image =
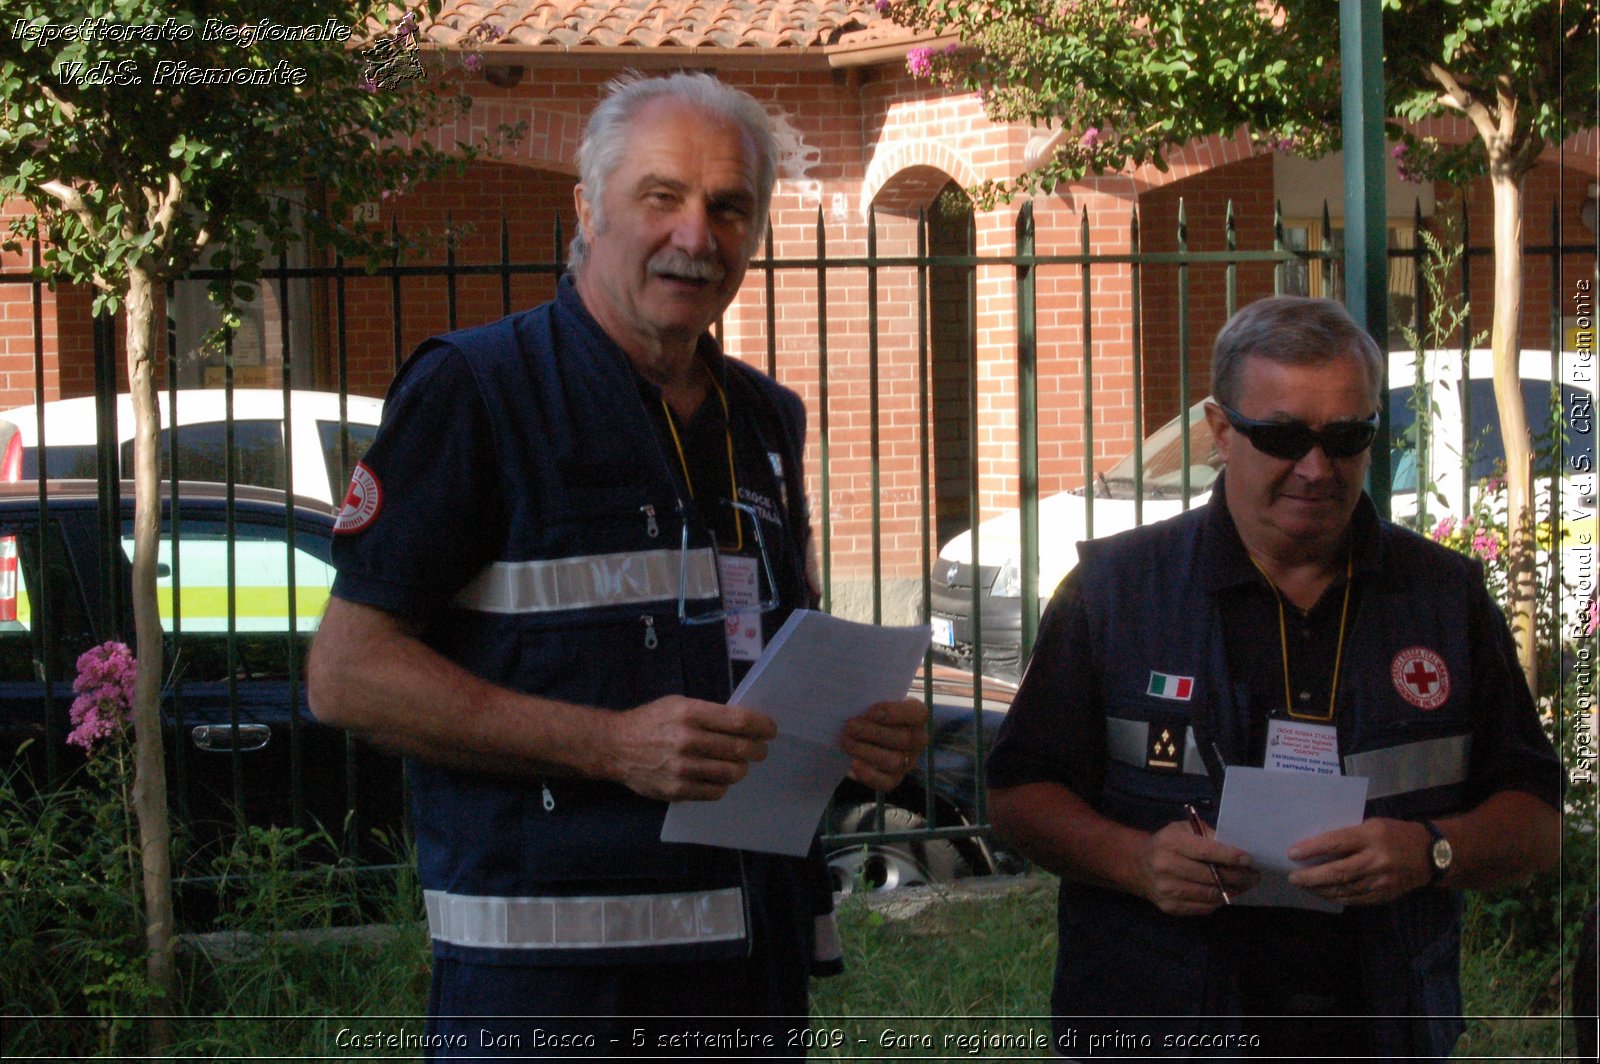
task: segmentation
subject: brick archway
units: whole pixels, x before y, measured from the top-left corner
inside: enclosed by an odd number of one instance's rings
[[[920,141],[893,146],[875,155],[862,183],[860,214],[864,220],[872,207],[887,210],[910,212],[929,206],[944,187],[952,181],[965,189],[979,183],[980,175],[965,157],[943,143],[927,140]]]
[[[477,143],[496,128],[522,126],[525,134],[511,146],[493,154],[494,162],[573,175],[577,173],[575,155],[588,114],[576,107],[566,110],[551,106],[551,102],[508,99],[477,99],[469,113],[433,128],[418,139],[449,155],[456,155],[458,143]]]

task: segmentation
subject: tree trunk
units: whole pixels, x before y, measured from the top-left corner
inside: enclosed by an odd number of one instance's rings
[[[133,267],[126,301],[129,385],[135,418],[134,455],[135,504],[132,591],[137,667],[133,712],[135,744],[134,810],[139,825],[147,943],[147,977],[162,996],[164,1012],[170,1012],[174,980],[174,927],[171,888],[171,836],[160,713],[160,696],[163,674],[163,636],[156,591],[156,570],[159,544],[160,506],[156,459],[158,418],[152,367],[156,340],[154,305],[155,280],[145,267]],[[160,1054],[169,1039],[165,1021],[157,1019],[151,1030],[150,1052]]]
[[[1508,534],[1510,539],[1508,589],[1508,606],[1519,659],[1531,690],[1537,698],[1537,634],[1535,626],[1536,572],[1536,548],[1533,526],[1531,442],[1523,402],[1520,375],[1520,324],[1523,272],[1522,247],[1522,178],[1505,159],[1491,153],[1490,170],[1494,212],[1494,301],[1491,338],[1493,353],[1493,381],[1506,460]]]

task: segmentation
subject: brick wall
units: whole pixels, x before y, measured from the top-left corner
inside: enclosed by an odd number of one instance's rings
[[[1144,350],[1145,435],[1150,433],[1209,392],[1210,344],[1227,317],[1228,268],[1221,265],[1151,265],[1144,267],[1141,280],[1141,320]],[[1139,201],[1141,251],[1172,252],[1180,248],[1179,210],[1182,206],[1188,251],[1221,252],[1228,247],[1227,214],[1230,201],[1233,206],[1236,248],[1269,251],[1273,246],[1274,185],[1271,155],[1263,154],[1197,173],[1146,192]],[[1234,271],[1238,307],[1273,292],[1273,267],[1269,264],[1242,264]],[[1189,320],[1186,346],[1180,343],[1179,307],[1186,294]],[[1180,390],[1180,364],[1187,356],[1189,371],[1187,395]]]
[[[557,254],[555,235],[557,218],[565,240],[574,232],[573,176],[501,162],[474,161],[462,175],[413,188],[379,203],[379,225],[416,236],[427,235],[427,246],[404,259],[404,266],[444,265],[452,249],[457,265],[489,265],[501,263],[503,218],[511,263],[550,262]],[[451,319],[451,284],[442,276],[406,276],[399,279],[399,333],[395,326],[393,279],[379,276],[348,279],[344,286],[343,348],[350,392],[383,396],[397,364],[431,335],[484,323],[552,298],[555,278],[542,274],[511,274],[509,306],[503,300],[501,273],[458,275],[454,283],[454,323]],[[339,316],[336,292],[326,296],[328,351],[336,357],[325,359],[318,384],[331,388],[338,385]]]
[[[36,391],[36,366],[43,370],[47,399],[60,397],[59,364],[58,293],[46,286],[24,282],[0,284],[0,409],[32,402]],[[0,250],[0,270],[10,274],[22,273],[35,265],[31,247],[17,252]],[[8,233],[10,223],[29,209],[20,203],[0,204],[0,233]],[[34,323],[36,297],[43,325],[42,336]]]
[[[805,475],[816,521],[829,540],[836,610],[864,617],[877,575],[895,596],[884,616],[903,620],[929,551],[972,519],[962,485],[971,471],[980,477],[979,517],[1015,506],[1020,485],[1015,269],[1009,265],[932,269],[937,294],[926,331],[918,318],[916,269],[901,265],[869,269],[858,262],[830,268],[821,284],[814,269],[783,267],[775,272],[770,312],[766,272],[755,268],[720,328],[728,353],[766,369],[805,398],[810,418]],[[775,111],[788,162],[772,205],[773,251],[779,262],[811,259],[823,246],[831,259],[903,255],[917,250],[917,216],[946,188],[1014,174],[1031,131],[989,124],[973,97],[946,94],[894,67],[845,72],[797,71],[770,65],[721,73]],[[1132,444],[1205,392],[1210,340],[1226,316],[1227,273],[1220,265],[1188,268],[1190,388],[1179,395],[1178,270],[1147,265],[1137,277],[1140,300],[1135,322],[1135,274],[1127,264],[1067,264],[1037,268],[1038,481],[1044,494],[1079,487],[1131,450]],[[555,255],[555,220],[570,239],[575,146],[609,68],[532,68],[514,88],[471,82],[477,104],[469,117],[428,137],[443,149],[504,123],[524,123],[527,135],[495,161],[473,161],[460,176],[397,191],[379,204],[379,225],[455,236],[458,263],[498,262],[501,218],[507,220],[512,261],[543,261]],[[1034,200],[1037,254],[1070,255],[1092,252],[1126,253],[1137,204],[1143,251],[1176,250],[1178,202],[1184,202],[1191,250],[1223,250],[1226,203],[1234,202],[1239,248],[1272,247],[1273,161],[1238,136],[1196,144],[1173,155],[1171,168],[1088,180]],[[331,286],[313,293],[315,385],[334,387],[342,367],[353,392],[382,395],[396,366],[423,338],[451,327],[448,285],[442,278],[404,277],[396,329],[389,278],[359,277],[345,281],[342,296]],[[87,291],[65,286],[45,299],[45,346],[51,396],[93,390]],[[0,286],[0,394],[31,399],[32,331],[23,286]],[[1528,242],[1546,241],[1545,205],[1562,195],[1568,232],[1585,233],[1576,215],[1592,175],[1547,164],[1528,178]],[[504,313],[499,276],[461,276],[454,285],[456,327],[492,320]],[[1019,202],[973,217],[974,249],[983,256],[1014,252]],[[1532,339],[1548,320],[1549,271],[1530,265],[1523,316]],[[520,275],[511,281],[510,308],[520,309],[550,298],[553,277]],[[1239,304],[1272,291],[1270,265],[1236,271]],[[1474,241],[1489,239],[1487,189],[1479,182],[1466,190]],[[965,252],[967,221],[935,223],[935,253]],[[1142,335],[1144,424],[1135,426],[1135,324]],[[1474,298],[1487,322],[1490,268],[1474,263]],[[443,263],[445,250],[438,241],[406,264]],[[1562,266],[1574,277],[1594,268],[1592,256],[1571,256]],[[1093,402],[1092,425],[1085,425],[1085,391]],[[924,522],[924,494],[937,492]]]
[[[1540,163],[1524,180],[1523,244],[1525,248],[1554,247],[1556,234],[1552,232],[1552,213],[1563,245],[1595,246],[1595,236],[1583,226],[1580,211],[1595,176],[1575,167],[1565,170],[1548,161]],[[1558,274],[1553,278],[1549,256],[1532,254],[1524,255],[1521,311],[1522,347],[1529,349],[1550,348],[1552,292],[1563,314],[1572,315],[1571,297],[1578,278],[1594,278],[1595,258],[1592,249],[1561,257]],[[1469,243],[1489,246],[1493,238],[1493,197],[1488,178],[1479,178],[1467,184],[1452,212],[1459,214],[1459,202],[1465,201]],[[1474,331],[1487,331],[1490,327],[1493,304],[1494,271],[1492,255],[1473,256],[1470,264],[1471,298]],[[1443,203],[1446,192],[1441,188],[1439,195]]]

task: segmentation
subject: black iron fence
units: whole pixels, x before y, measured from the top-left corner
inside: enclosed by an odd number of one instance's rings
[[[478,277],[496,285],[500,312],[510,314],[519,278],[551,284],[563,269],[559,222],[548,259],[516,261],[502,221],[498,262],[460,264],[452,241],[438,263],[290,265],[285,255],[263,273],[262,287],[276,296],[250,340],[265,352],[275,329],[282,441],[274,454],[255,455],[234,410],[241,376],[238,330],[224,330],[195,382],[214,384],[224,397],[213,454],[178,430],[163,437],[164,497],[169,514],[162,575],[170,677],[166,691],[174,807],[183,823],[238,828],[257,820],[328,828],[348,856],[381,863],[394,849],[372,844],[374,828],[394,839],[404,832],[401,776],[392,758],[314,725],[304,709],[304,655],[327,589],[328,506],[292,506],[252,489],[254,483],[304,495],[293,458],[308,424],[290,414],[304,385],[325,384],[338,396],[332,431],[317,440],[336,494],[369,436],[352,416],[349,287],[386,283],[394,367],[406,356],[406,309],[443,299],[443,328],[459,327],[462,283]],[[834,603],[841,550],[834,543],[839,482],[832,371],[842,357],[866,361],[868,440],[850,445],[864,456],[869,538],[864,564],[871,595],[857,610],[871,620],[885,620],[884,402],[913,387],[917,558],[909,608],[914,620],[930,616],[938,463],[965,465],[966,514],[978,555],[980,441],[966,431],[964,459],[940,426],[980,423],[977,277],[985,269],[1014,276],[1015,381],[1021,554],[1021,655],[1031,647],[1039,614],[1039,377],[1041,349],[1056,359],[1075,342],[1039,325],[1040,280],[1058,273],[1077,279],[1083,313],[1074,331],[1081,377],[1081,458],[1065,478],[1093,500],[1096,462],[1094,280],[1113,272],[1131,291],[1132,446],[1138,470],[1145,432],[1152,321],[1171,328],[1159,358],[1176,382],[1163,403],[1180,412],[1193,400],[1191,322],[1203,301],[1216,321],[1263,292],[1241,284],[1241,270],[1271,269],[1270,290],[1340,295],[1340,251],[1325,209],[1318,233],[1297,231],[1277,217],[1271,247],[1240,248],[1231,206],[1219,250],[1192,250],[1181,204],[1175,232],[1154,251],[1134,216],[1120,252],[1092,246],[1085,213],[1076,252],[1038,249],[1029,207],[1019,212],[1013,255],[977,255],[970,211],[952,241],[949,220],[918,216],[909,254],[879,254],[877,217],[868,220],[865,256],[834,254],[819,210],[814,255],[777,258],[770,240],[745,283],[764,314],[761,349],[736,352],[784,378],[786,330],[803,331],[814,381],[815,498],[826,606]],[[9,738],[32,737],[29,757],[42,781],[66,780],[79,760],[65,743],[75,655],[99,640],[131,637],[126,589],[130,515],[116,406],[120,386],[115,328],[105,317],[94,321],[94,448],[76,457],[50,436],[68,431],[44,401],[47,366],[40,280],[15,270],[0,275],[0,286],[32,289],[35,484],[1,502],[0,536],[17,537],[22,613],[0,637]],[[972,583],[973,679],[958,689],[925,679],[922,694],[938,707],[933,750],[907,790],[890,796],[844,795],[825,828],[840,865],[871,882],[989,870],[1004,862],[988,841],[983,761],[1009,688],[984,680],[981,587]],[[888,275],[911,277],[915,291],[914,375],[887,381],[880,374],[880,287]],[[1530,273],[1548,263],[1550,336],[1524,338],[1524,346],[1562,348],[1564,275],[1594,272],[1593,248],[1563,242],[1553,213],[1549,238],[1524,249]],[[1415,328],[1428,321],[1424,243],[1416,238],[1390,251]],[[836,335],[829,283],[845,276],[867,303],[866,334]],[[171,410],[184,403],[178,322],[167,329],[165,396]],[[306,347],[295,284],[313,286],[321,350]],[[1457,288],[1469,292],[1491,249],[1469,246],[1459,262]],[[955,378],[960,416],[937,418],[940,371]],[[808,279],[810,318],[792,317],[783,295]],[[1181,462],[1183,498],[1193,494],[1186,434]],[[64,473],[88,474],[93,486],[46,482]],[[1223,283],[1197,286],[1194,273],[1221,269]],[[1158,279],[1166,293],[1156,314],[1146,294]],[[196,271],[186,281],[228,279],[216,271]],[[281,750],[282,757],[253,765],[262,748]],[[179,291],[168,285],[167,306],[182,304]],[[967,312],[938,318],[962,298]],[[1476,312],[1459,331],[1472,337]]]

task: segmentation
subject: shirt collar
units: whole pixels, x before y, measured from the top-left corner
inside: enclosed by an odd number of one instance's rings
[[[1200,577],[1205,588],[1211,592],[1264,583],[1264,578],[1250,558],[1226,504],[1224,494],[1225,471],[1214,480],[1211,496],[1207,503],[1199,555]],[[1371,577],[1382,571],[1382,555],[1379,516],[1369,496],[1363,491],[1351,518],[1351,544],[1353,567],[1357,578]]]
[[[574,274],[564,274],[558,284],[556,302],[561,308],[574,316],[585,329],[593,334],[599,346],[619,360],[636,383],[644,400],[652,405],[661,399],[661,389],[638,372],[625,351],[604,330],[588,311],[576,289]],[[715,338],[707,331],[698,338],[696,354],[707,365],[719,385],[725,390],[727,386],[726,358]]]

